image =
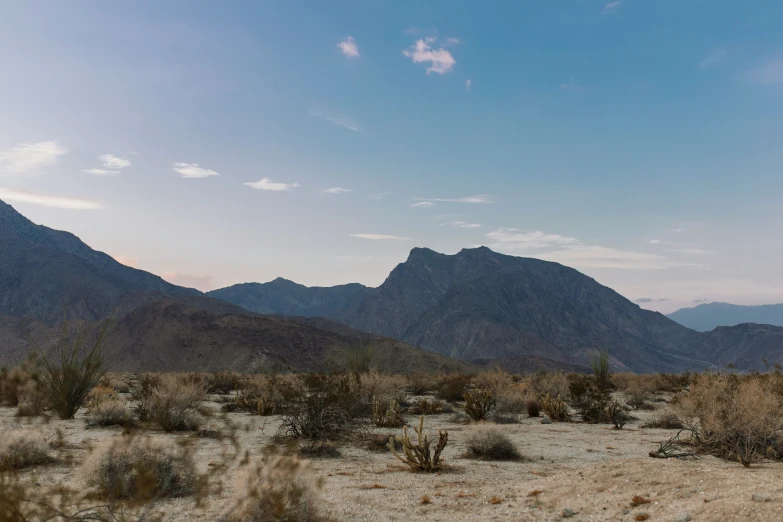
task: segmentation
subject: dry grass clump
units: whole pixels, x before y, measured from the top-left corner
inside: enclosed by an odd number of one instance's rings
[[[91,426],[110,426],[114,425],[125,426],[131,426],[135,424],[135,418],[129,408],[126,400],[115,392],[97,397],[88,402],[88,411],[89,417],[86,423]]]
[[[728,459],[736,459],[746,466],[766,456],[777,459],[783,458],[783,435],[780,430],[783,425],[783,399],[776,391],[776,381],[782,377],[749,376],[743,377],[732,374],[704,374],[693,376],[689,392],[681,396],[674,406],[683,424],[694,431],[693,440],[698,450]]]
[[[146,437],[115,437],[106,441],[92,452],[82,467],[89,486],[95,488],[98,497],[109,500],[128,499],[139,501],[147,501],[159,497],[184,496],[194,494],[203,485],[190,454],[185,448]]]
[[[472,431],[468,436],[465,442],[467,450],[466,457],[489,460],[511,461],[520,460],[522,456],[510,438],[503,434],[499,429],[492,427],[484,427],[482,426]]]
[[[137,401],[136,411],[141,420],[152,420],[167,432],[177,431],[198,430],[203,420],[199,412],[201,406],[206,397],[205,385],[203,380],[194,378],[192,374],[179,375],[175,374],[152,375],[148,374],[139,379],[139,388],[134,394]]]
[[[314,476],[310,464],[295,457],[278,456],[249,465],[243,471],[237,482],[234,499],[234,505],[225,520],[240,522],[276,522],[280,521],[303,522],[312,522],[324,520],[318,509],[318,491],[322,486],[323,480]]]
[[[685,428],[682,422],[677,415],[669,411],[660,412],[653,416],[648,422],[645,423],[640,427],[645,428],[670,429],[681,429]]]
[[[297,455],[303,458],[309,459],[318,458],[341,458],[341,453],[338,447],[333,443],[329,441],[317,441],[308,441],[301,445],[297,450]]]
[[[51,461],[49,454],[50,446],[40,433],[25,432],[21,430],[7,430],[0,433],[0,472],[22,469],[28,467],[43,464]]]

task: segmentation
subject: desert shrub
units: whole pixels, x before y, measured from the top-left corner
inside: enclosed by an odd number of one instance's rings
[[[206,396],[203,380],[197,380],[181,376],[167,374],[150,381],[149,385],[145,387],[145,393],[139,398],[139,403],[144,404],[143,409],[149,419],[154,421],[167,432],[176,431],[197,430],[201,424],[202,419],[199,410]]]
[[[401,408],[394,398],[387,401],[381,401],[376,398],[373,402],[373,412],[372,416],[375,426],[379,427],[396,428],[401,427],[406,423],[401,412]]]
[[[43,412],[46,406],[46,398],[41,387],[40,382],[35,379],[28,379],[18,390],[18,403],[17,416],[26,417],[37,416]]]
[[[297,438],[324,439],[344,436],[350,433],[350,424],[363,412],[363,405],[360,399],[360,386],[358,380],[348,375],[309,375],[303,380],[308,391],[290,406],[290,411],[283,417],[280,429],[282,435]]]
[[[493,393],[496,400],[496,410],[502,413],[519,413],[525,411],[527,402],[533,393],[527,383],[520,383],[518,384],[513,384],[507,387],[500,389]]]
[[[6,368],[0,369],[0,405],[13,407],[19,405],[24,391],[33,386],[39,388],[34,370],[37,363],[34,355],[23,364],[10,370]]]
[[[628,405],[635,409],[655,409],[648,402],[652,399],[652,394],[656,389],[657,385],[655,376],[637,376],[626,384],[624,391],[626,397],[626,401]]]
[[[7,430],[0,433],[0,472],[15,470],[46,463],[52,460],[49,456],[49,445],[40,433],[34,432],[27,432],[20,430]]]
[[[293,375],[257,375],[245,382],[239,390],[234,400],[237,409],[259,415],[270,415],[284,413],[289,404],[296,402],[302,399],[306,393],[306,389],[301,379]]]
[[[99,380],[98,386],[103,387],[110,388],[119,393],[130,393],[132,390],[131,386],[126,376],[118,373],[108,372]]]
[[[611,396],[609,390],[600,386],[601,381],[594,376],[580,375],[573,375],[570,380],[569,387],[569,403],[577,412],[581,417],[583,421],[590,423],[596,423],[605,422],[607,418],[605,413],[610,402]]]
[[[467,387],[472,382],[472,376],[467,374],[447,374],[443,376],[438,384],[436,396],[440,399],[450,402],[455,402],[462,399]]]
[[[195,464],[189,451],[182,446],[177,446],[147,437],[132,436],[110,439],[94,450],[84,463],[83,470],[89,486],[95,488],[99,497],[110,500],[125,499],[144,501],[162,497],[173,497],[191,495],[203,486],[202,479],[197,475]]]
[[[552,397],[567,397],[569,389],[568,377],[563,372],[548,372],[545,370],[539,370],[530,377],[530,384],[535,394],[538,398],[542,398],[549,394]]]
[[[571,417],[568,409],[568,405],[560,396],[552,397],[548,394],[544,396],[541,402],[541,409],[552,422],[565,422],[570,421]]]
[[[496,396],[503,390],[509,387],[513,384],[513,376],[509,373],[499,368],[495,368],[490,370],[484,371],[479,373],[473,378],[473,382],[477,388],[488,390],[495,396]]]
[[[295,457],[277,456],[245,467],[237,482],[232,508],[226,517],[227,521],[256,522],[276,522],[280,521],[307,522],[322,520],[318,507],[318,491],[322,486],[322,479],[316,478],[311,469],[310,464]]]
[[[390,437],[387,434],[371,433],[361,439],[362,447],[372,452],[384,453],[389,451],[388,445],[390,441]],[[402,447],[392,436],[391,440],[395,445],[395,450],[402,451]]]
[[[539,417],[540,413],[540,405],[538,400],[534,399],[530,399],[526,401],[526,409],[529,417]]]
[[[349,351],[346,366],[348,373],[356,377],[368,372],[371,370],[374,357],[370,348],[366,347],[361,348],[355,348]]]
[[[419,398],[414,401],[408,409],[408,413],[416,415],[437,414],[443,413],[447,411],[447,407],[446,402],[429,398]]]
[[[432,374],[415,373],[410,375],[408,381],[408,391],[413,395],[423,395],[435,390],[434,383]]]
[[[298,456],[309,459],[316,458],[337,458],[341,457],[341,453],[335,444],[329,441],[317,440],[310,440],[299,446],[297,450]]]
[[[666,374],[664,373],[658,374],[655,384],[656,391],[675,393],[687,389],[689,386],[693,375],[688,370],[682,374]]]
[[[134,385],[131,389],[131,398],[135,403],[134,410],[139,419],[143,421],[149,419],[150,415],[151,398],[153,390],[160,384],[161,374],[145,373],[138,376]]]
[[[206,392],[212,394],[229,394],[231,391],[239,389],[242,383],[242,379],[240,375],[234,372],[228,371],[218,371],[207,376]]]
[[[402,376],[398,375],[391,375],[382,373],[376,369],[372,369],[360,375],[359,379],[361,392],[361,401],[371,403],[376,399],[387,402],[392,398],[397,399],[404,395],[404,390],[408,381]]]
[[[685,428],[684,424],[680,420],[677,415],[672,412],[661,412],[654,416],[646,423],[642,424],[642,428],[676,429],[681,429]]]
[[[87,349],[87,331],[82,327],[71,333],[68,329],[67,322],[63,322],[62,330],[55,349],[53,358],[42,357],[40,366],[37,373],[42,391],[52,408],[61,419],[70,419],[82,405],[88,394],[106,372],[104,348],[110,320],[105,320],[98,335],[91,348]]]
[[[403,436],[390,437],[387,447],[395,457],[410,467],[412,471],[419,471],[434,472],[439,470],[443,462],[440,456],[448,441],[448,432],[444,430],[439,430],[439,439],[433,451],[431,447],[431,442],[428,435],[424,433],[424,417],[420,416],[418,427],[413,427],[416,434],[415,440],[410,438],[407,425],[403,427]],[[402,446],[403,456],[397,452],[397,443]]]
[[[733,374],[704,374],[693,376],[689,391],[678,400],[674,407],[684,425],[694,431],[694,441],[699,451],[723,458],[739,460],[745,467],[764,457],[783,459],[783,437],[780,430],[783,425],[783,398],[774,391],[771,380],[756,376],[741,377]]]
[[[467,391],[463,396],[465,400],[464,411],[472,420],[476,421],[485,420],[487,416],[495,407],[495,399],[493,395],[490,391],[481,389]]]
[[[467,449],[466,456],[473,458],[492,460],[517,460],[521,459],[521,455],[517,448],[508,436],[502,433],[499,429],[492,427],[481,427],[476,429],[467,436],[465,443]]]
[[[135,424],[135,419],[128,407],[127,401],[114,392],[112,395],[107,395],[103,396],[99,399],[95,399],[88,404],[88,417],[87,424],[91,426],[110,426],[114,425],[125,426],[131,426]]]
[[[605,414],[606,420],[614,425],[614,429],[622,429],[623,427],[631,418],[626,411],[624,406],[617,401],[613,400],[606,405]]]

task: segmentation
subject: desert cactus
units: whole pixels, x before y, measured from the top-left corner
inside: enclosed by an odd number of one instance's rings
[[[553,399],[548,393],[542,400],[541,408],[546,415],[554,422],[563,421],[569,421],[570,416],[567,403],[558,396]]]
[[[478,389],[466,392],[463,396],[466,402],[465,405],[465,411],[472,420],[477,421],[486,419],[487,415],[495,406],[495,399],[490,391]]]
[[[391,399],[387,407],[376,398],[373,399],[373,421],[377,427],[402,427],[405,423],[404,419],[402,416],[400,407],[395,399]]]
[[[528,399],[526,402],[526,406],[527,412],[529,417],[539,417],[540,411],[540,407],[538,399]]]
[[[410,439],[408,432],[408,425],[403,427],[403,436],[391,437],[387,446],[395,457],[411,467],[412,471],[420,471],[433,472],[438,470],[442,463],[440,455],[447,443],[448,437],[448,432],[444,430],[439,430],[439,439],[433,453],[430,448],[430,441],[428,435],[424,435],[423,430],[424,418],[422,415],[419,420],[419,427],[414,429],[417,435],[416,444]],[[404,457],[397,453],[394,442],[395,438],[398,443],[402,445]]]

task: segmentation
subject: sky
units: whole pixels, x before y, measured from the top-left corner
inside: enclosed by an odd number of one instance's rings
[[[59,2],[5,2],[0,27],[0,197],[36,223],[68,231],[121,262],[157,274],[174,283],[208,290],[236,283],[284,278],[319,287],[355,281],[377,287],[414,246],[450,254],[483,244],[501,253],[546,259],[574,267],[644,307],[665,312],[711,300],[754,305],[783,301],[783,5],[780,1],[668,0],[570,0],[495,2],[409,1]]]

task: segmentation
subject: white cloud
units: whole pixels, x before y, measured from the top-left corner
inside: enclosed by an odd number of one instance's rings
[[[723,61],[726,57],[727,53],[726,49],[718,49],[713,51],[704,58],[700,63],[699,68],[704,70],[717,65]]]
[[[434,203],[430,201],[420,201],[422,202],[415,203],[410,205],[410,207],[415,208],[429,208],[435,206],[435,203]]]
[[[199,167],[197,163],[184,163],[180,162],[178,163],[174,163],[173,170],[178,173],[184,178],[204,178],[214,176],[219,176],[218,172],[212,170]]]
[[[299,183],[293,183],[289,184],[280,182],[274,182],[266,177],[256,182],[248,182],[243,184],[257,190],[274,191],[288,191],[301,186]]]
[[[337,45],[337,46],[345,56],[352,58],[357,58],[360,54],[355,40],[351,35],[346,38]]]
[[[411,239],[407,237],[402,237],[393,235],[377,234],[373,234],[362,233],[358,234],[350,234],[351,237],[373,240],[392,240],[405,241]]]
[[[491,198],[487,195],[478,195],[474,196],[465,197],[457,198],[413,198],[418,201],[443,202],[460,203],[477,204],[492,203]]]
[[[486,237],[490,240],[489,247],[501,252],[511,254],[520,254],[561,263],[569,266],[583,268],[604,268],[642,270],[661,270],[678,267],[686,267],[696,269],[709,269],[709,265],[677,262],[661,255],[629,251],[593,245],[587,245],[575,238],[537,231],[531,232],[519,232],[515,229],[506,228],[489,232]]]
[[[479,228],[482,226],[479,224],[473,224],[460,221],[453,221],[455,222],[441,223],[441,226],[450,226],[458,228]]]
[[[451,71],[456,63],[456,61],[450,51],[443,48],[433,49],[432,44],[436,42],[436,37],[428,37],[423,39],[419,39],[410,49],[403,51],[404,55],[412,59],[413,63],[425,63],[429,61],[430,65],[427,69],[427,73],[434,72],[442,75]]]
[[[105,168],[110,169],[122,169],[131,166],[131,161],[127,159],[118,157],[111,154],[105,154],[98,157],[101,163]]]
[[[89,169],[83,170],[83,172],[94,175],[101,176],[111,176],[120,174],[120,171],[94,168],[95,169]]]
[[[604,13],[614,12],[617,8],[619,8],[622,3],[622,0],[618,0],[607,3],[604,7],[603,10]]]
[[[458,45],[462,43],[458,38],[450,37],[445,40],[444,45],[445,46]]]
[[[350,189],[338,187],[334,187],[330,188],[323,189],[324,194],[333,194],[331,195],[338,194],[354,192]]]
[[[674,229],[669,229],[669,232],[674,233],[681,233],[685,231],[685,229],[683,228],[672,228]]]
[[[467,91],[470,92],[472,83],[471,79],[468,79],[464,81],[464,84]]]
[[[648,244],[659,244],[663,243],[663,241],[658,239],[652,239],[647,241]]]
[[[323,105],[317,105],[309,110],[310,116],[321,118],[326,120],[335,125],[343,127],[356,132],[363,132],[357,121],[353,117],[334,111]]]
[[[561,83],[560,88],[562,90],[564,90],[574,92],[582,92],[585,90],[584,86],[579,85],[573,82],[573,80],[567,83]]]
[[[0,172],[4,171],[17,174],[26,172],[32,170],[53,165],[63,156],[69,151],[66,148],[60,145],[57,140],[44,142],[20,144],[4,151],[0,151]]]
[[[758,66],[754,69],[748,72],[748,77],[755,83],[763,85],[778,85],[783,84],[783,59],[768,61]]]
[[[385,192],[383,193],[377,194],[370,196],[370,199],[377,200],[381,200],[386,198],[387,197],[394,195],[394,193],[390,192]]]
[[[85,199],[57,196],[52,196],[23,191],[0,188],[0,199],[7,201],[12,201],[56,208],[79,210],[88,210],[99,209],[104,206],[98,201]]]

